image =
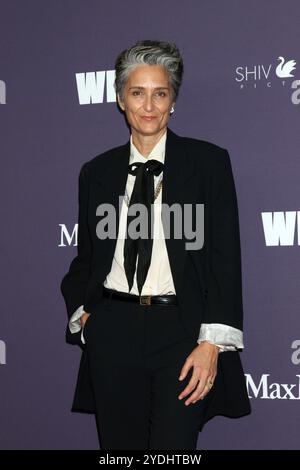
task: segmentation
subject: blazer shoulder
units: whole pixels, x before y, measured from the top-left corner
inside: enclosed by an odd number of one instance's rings
[[[186,145],[197,149],[198,150],[199,148],[202,149],[212,152],[217,152],[221,153],[225,151],[226,151],[226,149],[220,145],[217,144],[206,140],[192,137],[185,136],[181,138],[185,140]]]
[[[230,164],[230,158],[228,150],[220,145],[206,140],[190,137],[182,137],[189,152],[196,160],[203,162],[208,165],[218,166],[220,165],[222,167]]]

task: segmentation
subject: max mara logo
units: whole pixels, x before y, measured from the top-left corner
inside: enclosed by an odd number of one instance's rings
[[[300,400],[300,375],[296,375],[296,379],[295,383],[288,384],[286,383],[282,383],[272,382],[270,378],[270,374],[263,374],[260,379],[259,383],[255,383],[255,382],[250,374],[245,374],[246,380],[246,384],[249,398],[274,399],[281,399]]]

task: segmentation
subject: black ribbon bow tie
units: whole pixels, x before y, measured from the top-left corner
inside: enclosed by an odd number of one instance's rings
[[[133,163],[128,166],[128,172],[136,177],[128,208],[126,235],[124,246],[124,268],[130,292],[132,288],[133,284],[136,267],[137,256],[138,256],[137,275],[137,283],[139,294],[141,296],[142,288],[145,282],[150,265],[152,252],[153,241],[151,235],[153,232],[153,216],[152,218],[153,209],[152,205],[154,202],[154,175],[158,176],[163,171],[163,163],[154,159],[149,159],[146,163],[138,162]],[[130,238],[129,226],[136,217],[142,222],[140,224],[134,225],[135,229],[139,234],[139,238]],[[138,216],[134,213],[130,214],[130,209],[133,204],[143,204],[144,208],[140,213],[138,210]],[[133,225],[130,226],[132,231]]]

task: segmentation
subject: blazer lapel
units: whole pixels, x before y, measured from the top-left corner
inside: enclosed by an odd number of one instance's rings
[[[109,237],[106,239],[105,248],[105,257],[101,266],[104,276],[109,268],[112,259],[114,255],[119,228],[119,220],[121,207],[119,198],[124,195],[126,186],[130,153],[130,139],[127,143],[113,150],[107,157],[108,159],[105,165],[101,164],[101,171],[95,173],[94,177],[97,185],[96,196],[96,206],[101,203],[109,204],[113,206],[115,210],[116,220],[115,236]],[[98,217],[96,217],[96,223],[99,221]]]
[[[183,204],[193,201],[194,197],[195,186],[190,184],[189,181],[195,174],[193,162],[187,151],[184,138],[174,133],[171,129],[167,128],[167,136],[163,179],[162,198],[162,203],[166,204],[170,207],[174,204],[180,204],[183,217]],[[167,250],[176,293],[180,295],[180,287],[182,282],[185,254],[186,256],[184,233],[182,234],[182,238],[175,239],[172,235],[173,228],[171,224],[170,238],[165,237],[166,246]],[[183,229],[183,222],[181,226]]]
[[[130,139],[127,143],[114,150],[106,164],[104,170],[102,169],[101,174],[96,174],[95,177],[96,181],[100,188],[100,197],[102,202],[113,205],[117,212],[117,221],[116,234],[118,234],[119,224],[119,197],[124,195],[126,187],[130,154]]]

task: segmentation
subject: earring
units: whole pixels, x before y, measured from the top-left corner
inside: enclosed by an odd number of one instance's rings
[[[172,114],[175,110],[173,106],[172,107],[170,111],[170,114]]]

